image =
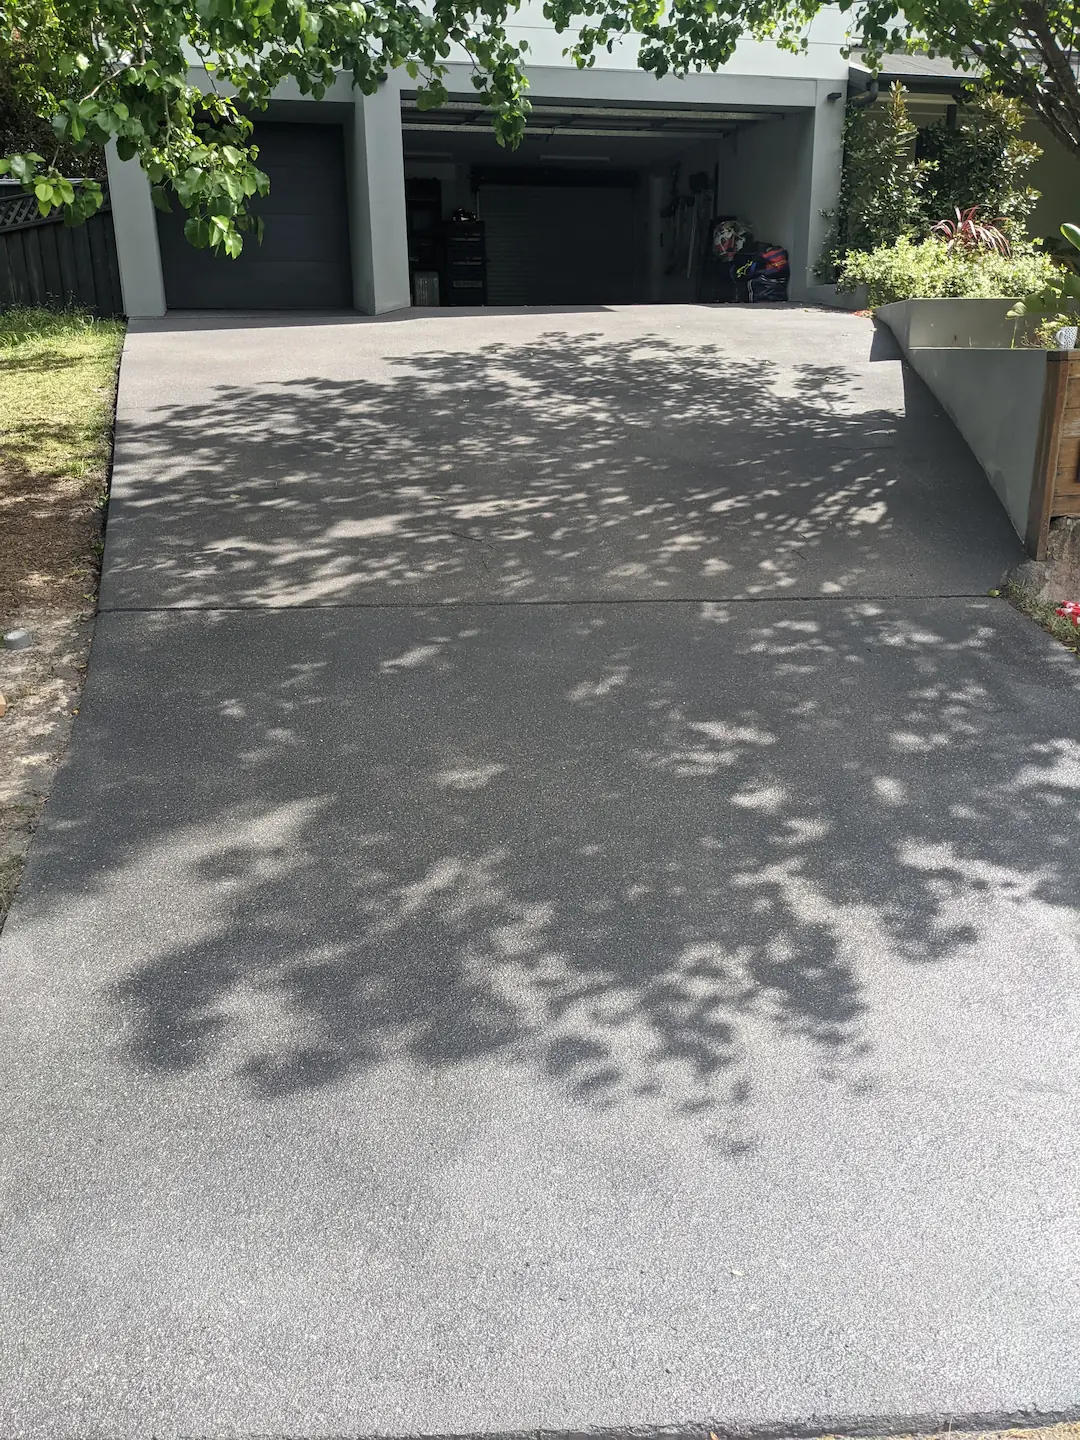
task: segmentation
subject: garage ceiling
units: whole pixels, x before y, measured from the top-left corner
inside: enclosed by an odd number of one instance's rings
[[[548,159],[587,159],[616,162],[658,160],[696,142],[709,141],[777,113],[702,106],[638,106],[536,101],[533,105],[524,140],[514,159],[519,163]],[[507,157],[494,138],[489,113],[473,100],[453,100],[433,111],[419,111],[412,100],[406,99],[401,110],[406,159],[479,161],[496,156]]]

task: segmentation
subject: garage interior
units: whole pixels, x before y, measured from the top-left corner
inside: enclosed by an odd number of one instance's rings
[[[727,299],[711,249],[711,224],[720,217],[737,217],[757,241],[789,251],[793,273],[800,257],[799,231],[809,206],[810,120],[806,113],[712,107],[535,100],[525,137],[514,153],[498,146],[485,110],[467,97],[456,97],[435,111],[420,111],[413,95],[402,96],[402,124],[412,297],[417,305],[555,306],[627,303],[673,303]]]

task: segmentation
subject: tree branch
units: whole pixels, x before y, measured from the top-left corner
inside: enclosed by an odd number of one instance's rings
[[[1035,0],[1022,0],[1020,8],[1027,29],[1037,50],[1057,84],[1068,106],[1070,99],[1080,120],[1080,91],[1077,86],[1077,78],[1066,58],[1048,22],[1044,8]]]

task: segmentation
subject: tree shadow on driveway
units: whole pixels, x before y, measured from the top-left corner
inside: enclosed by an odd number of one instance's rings
[[[750,1144],[755,1095],[778,1074],[867,1094],[895,1049],[1004,1023],[1040,966],[1052,980],[1075,939],[1076,672],[1069,659],[995,602],[849,598],[953,577],[960,593],[1016,543],[970,457],[931,406],[868,369],[816,358],[785,365],[657,333],[627,341],[565,331],[532,342],[384,357],[371,376],[207,384],[205,403],[159,404],[124,421],[102,614],[72,769],[54,801],[24,911],[27,925],[73,906],[107,958],[91,971],[105,1035],[138,1070],[167,1080],[206,1073],[267,1101],[338,1085],[385,1065],[532,1073],[590,1106],[656,1103],[692,1117],[722,1145]],[[560,604],[565,600],[667,599],[671,604]]]
[[[156,404],[121,418],[103,602],[105,608],[152,606],[279,606],[472,600],[605,599],[981,593],[1019,556],[1019,543],[968,450],[917,380],[903,386],[897,367],[810,354],[785,361],[657,332],[625,339],[555,330],[527,342],[499,342],[372,357],[370,378],[275,374],[228,382],[228,365],[208,376],[193,403]]]
[[[873,1090],[880,1052],[984,1027],[997,1034],[1038,974],[1051,987],[1078,937],[1074,850],[1080,782],[1080,747],[1067,720],[1080,688],[1075,666],[1002,605],[983,600],[955,606],[818,603],[795,613],[775,605],[470,607],[326,613],[103,616],[82,722],[80,769],[44,842],[40,892],[49,904],[81,906],[107,960],[96,990],[129,1063],[160,1079],[204,1072],[270,1100],[341,1083],[379,1067],[525,1069],[591,1106],[657,1103],[701,1118],[704,1133],[737,1150],[753,1143],[755,1094],[780,1071],[857,1095]]]

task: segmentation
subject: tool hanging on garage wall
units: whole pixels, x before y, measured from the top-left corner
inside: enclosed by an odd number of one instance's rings
[[[715,204],[715,191],[706,172],[697,172],[689,176],[688,182],[692,204],[685,275],[688,280],[700,275],[708,241],[708,223],[713,213]]]
[[[677,164],[671,170],[671,195],[659,213],[662,223],[661,244],[665,253],[664,274],[669,277],[679,276],[694,284],[696,294],[707,251],[710,220],[714,212],[716,200],[716,184],[705,171],[695,172],[687,178],[688,193],[680,194],[680,168]]]

